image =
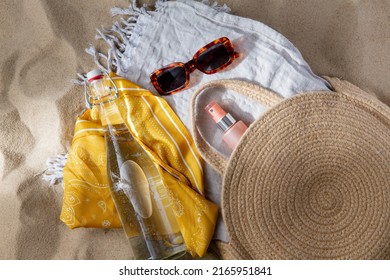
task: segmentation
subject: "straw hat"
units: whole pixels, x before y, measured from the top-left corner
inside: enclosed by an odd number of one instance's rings
[[[252,124],[233,153],[228,163],[224,163],[222,158],[218,157],[220,169],[224,174],[222,190],[222,212],[230,238],[230,245],[219,243],[219,247],[226,258],[257,259],[390,259],[390,108],[373,97],[347,82],[336,79],[329,79],[336,92],[315,92],[298,95],[273,105],[261,118]],[[205,146],[200,148],[201,153],[205,153]],[[202,147],[203,142],[195,141]],[[265,94],[263,88],[259,94]],[[246,89],[237,91],[243,93]]]

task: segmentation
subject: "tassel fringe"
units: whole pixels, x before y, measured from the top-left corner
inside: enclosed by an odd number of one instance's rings
[[[91,46],[86,49],[87,53],[92,55],[97,66],[102,70],[107,72],[119,70],[126,72],[120,62],[124,55],[126,48],[135,47],[136,42],[133,37],[141,37],[143,25],[139,22],[141,17],[149,17],[158,12],[164,7],[164,3],[168,0],[160,0],[156,1],[153,12],[147,4],[143,4],[140,8],[137,4],[135,0],[133,0],[128,9],[114,7],[111,11],[112,17],[120,16],[119,21],[116,21],[110,29],[102,28],[97,30],[96,40],[103,40],[108,44],[109,48],[106,55],[96,50],[96,47]],[[216,2],[211,3],[207,0],[202,0],[201,3],[208,5],[217,11],[229,13],[232,10],[225,4],[221,6]],[[100,61],[105,60],[105,66]]]
[[[58,184],[62,182],[63,182],[63,174],[64,166],[65,166],[68,155],[69,154],[60,154],[55,157],[52,157],[48,158],[46,162],[47,168],[43,174],[43,179],[48,182],[49,182],[51,188]]]

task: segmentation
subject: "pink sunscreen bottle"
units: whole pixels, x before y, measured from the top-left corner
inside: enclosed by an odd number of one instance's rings
[[[217,123],[218,127],[224,131],[223,140],[231,149],[234,149],[237,145],[241,137],[244,133],[246,131],[247,127],[241,120],[237,121],[230,114],[225,112],[216,101],[211,101],[204,109],[212,116],[213,120]]]

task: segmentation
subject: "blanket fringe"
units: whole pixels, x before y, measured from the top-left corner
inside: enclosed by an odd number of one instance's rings
[[[231,9],[225,4],[222,5],[222,6],[216,1],[211,4],[208,0],[202,0],[201,2],[204,4],[208,5],[213,8],[219,12],[231,13]]]
[[[63,172],[68,156],[69,155],[64,153],[56,156],[57,157],[51,157],[46,160],[47,169],[44,171],[42,179],[50,183],[50,187],[53,187],[58,184],[63,182]]]
[[[107,29],[105,28],[97,29],[96,40],[103,40],[108,44],[109,48],[106,55],[99,51],[93,46],[87,47],[86,52],[91,55],[92,55],[97,66],[102,70],[107,72],[112,71],[116,72],[118,69],[123,72],[126,72],[120,62],[123,57],[126,48],[131,47],[135,47],[135,40],[132,40],[133,34],[140,38],[142,35],[142,30],[143,26],[138,19],[141,17],[150,17],[153,13],[157,13],[164,7],[164,3],[168,0],[157,0],[154,6],[154,10],[150,10],[150,6],[146,4],[138,6],[136,0],[132,0],[132,4],[126,9],[114,7],[111,11],[112,17],[119,16],[122,18],[115,22],[111,28]],[[201,3],[208,5],[216,10],[216,11],[229,13],[232,10],[225,4],[220,6],[217,1],[211,3],[207,0],[202,0]],[[105,66],[100,61],[105,60]]]
[[[85,85],[87,80],[86,75],[85,75],[78,73],[77,74],[78,78],[77,79],[73,79],[70,81],[74,84],[81,85]]]

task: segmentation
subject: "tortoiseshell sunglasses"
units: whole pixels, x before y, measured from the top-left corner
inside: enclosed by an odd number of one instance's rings
[[[192,60],[186,63],[177,62],[164,66],[164,67],[153,72],[150,77],[152,84],[161,95],[169,95],[184,89],[188,86],[190,73],[197,69],[206,74],[213,74],[225,68],[232,63],[234,59],[238,57],[238,53],[234,51],[234,48],[230,40],[226,37],[222,37],[206,45],[196,52]]]

